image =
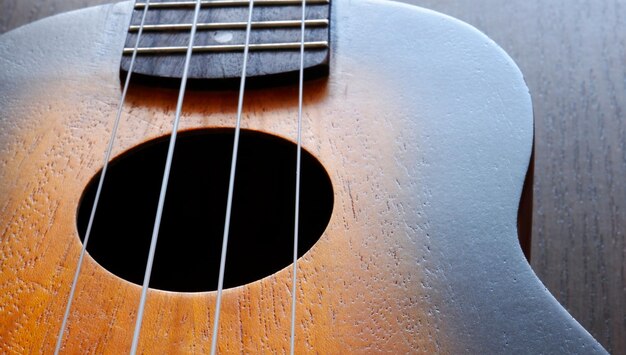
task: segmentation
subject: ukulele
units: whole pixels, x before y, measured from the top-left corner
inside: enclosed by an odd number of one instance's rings
[[[468,24],[425,9],[385,1],[266,0],[138,1],[89,8],[56,16],[11,31],[0,37],[0,344],[1,353],[431,353],[605,353],[604,349],[558,304],[528,266],[517,240],[517,210],[532,147],[533,125],[530,95],[517,66],[496,44]]]

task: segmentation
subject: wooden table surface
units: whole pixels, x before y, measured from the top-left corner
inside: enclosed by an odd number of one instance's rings
[[[519,65],[526,79],[533,99],[535,114],[535,156],[532,240],[532,267],[553,294],[585,328],[613,354],[626,354],[626,51],[626,0],[589,1],[585,0],[520,0],[516,1],[486,0],[405,0],[411,3],[449,14],[473,25],[488,35],[503,47]],[[0,0],[0,33],[49,15],[90,5],[111,2],[106,0]]]

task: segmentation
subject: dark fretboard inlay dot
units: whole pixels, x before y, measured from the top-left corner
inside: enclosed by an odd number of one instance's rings
[[[227,189],[234,130],[198,130],[181,133],[178,137],[150,285],[157,289],[186,292],[209,291],[216,290],[226,206]],[[296,148],[293,143],[270,135],[251,131],[243,131],[240,143],[225,280],[225,288],[246,284],[270,275],[290,265],[292,261]],[[109,167],[88,246],[88,253],[105,269],[130,282],[141,284],[143,280],[169,137],[165,137],[141,145],[114,160]],[[321,236],[329,221],[333,204],[333,191],[330,180],[320,162],[307,152],[303,150],[299,254],[303,256]],[[78,213],[79,236],[83,240],[98,181],[98,173],[87,186]]]

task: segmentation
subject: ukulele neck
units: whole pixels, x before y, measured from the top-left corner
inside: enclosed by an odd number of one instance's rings
[[[124,77],[129,72],[133,51],[137,51],[132,75],[159,81],[177,81],[182,77],[184,64],[194,17],[196,1],[146,2],[142,0],[135,3],[121,62],[121,72]],[[241,75],[250,2],[246,0],[201,1],[188,76],[190,80],[213,86],[217,83],[237,82]],[[293,79],[299,71],[302,27],[302,0],[256,0],[254,4],[252,17],[247,70],[246,77],[262,84],[274,84],[285,79]],[[328,0],[307,0],[306,7],[304,51],[304,66],[308,79],[328,73],[330,29],[330,4]],[[147,11],[143,25],[144,11]]]

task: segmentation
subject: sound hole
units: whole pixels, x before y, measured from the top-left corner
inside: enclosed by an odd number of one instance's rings
[[[234,130],[197,130],[179,134],[176,146],[150,283],[151,288],[173,291],[192,292],[216,290],[217,286]],[[292,263],[294,218],[296,145],[281,138],[253,131],[242,131],[239,149],[224,286],[228,288],[246,284],[273,274]],[[90,255],[102,266],[114,274],[133,283],[142,284],[148,255],[169,138],[165,137],[142,144],[111,162],[106,177],[87,249]],[[333,203],[333,191],[329,177],[318,160],[303,149],[302,156],[299,243],[299,257],[309,250],[321,236],[330,219]],[[78,212],[77,224],[81,241],[83,240],[100,174],[96,174],[86,188]]]

